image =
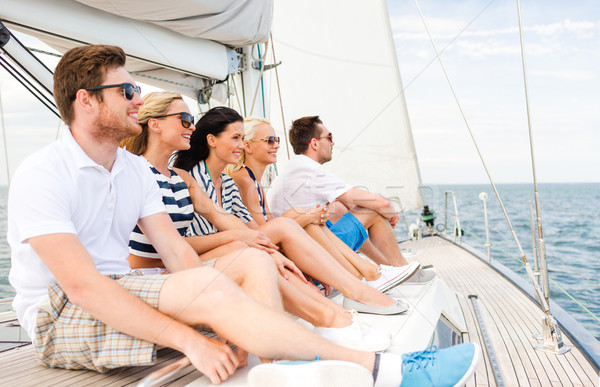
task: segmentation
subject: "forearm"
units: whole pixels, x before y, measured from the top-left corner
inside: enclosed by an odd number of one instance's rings
[[[338,197],[340,201],[350,208],[354,206],[358,206],[371,209],[379,213],[386,218],[390,218],[398,212],[394,208],[389,200],[380,195],[356,188],[353,188]]]
[[[185,238],[185,239],[199,255],[219,247],[236,240],[235,235],[235,230],[230,230],[226,231],[223,231],[208,235],[196,236],[189,237]]]

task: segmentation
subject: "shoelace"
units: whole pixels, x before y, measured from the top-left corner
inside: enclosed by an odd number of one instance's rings
[[[352,321],[356,323],[360,331],[363,336],[370,330],[372,329],[372,327],[369,323],[362,319],[360,317],[357,311],[355,310],[351,310],[350,312],[352,316]]]
[[[436,355],[438,351],[437,346],[432,345],[421,351],[404,354],[402,356],[402,368],[403,372],[406,368],[409,371],[416,369],[424,368],[428,366],[431,361],[431,363],[435,362]]]

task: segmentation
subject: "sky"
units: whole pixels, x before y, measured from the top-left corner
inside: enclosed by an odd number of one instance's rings
[[[521,11],[534,157],[538,182],[600,182],[600,9],[598,1],[526,1],[521,1]],[[485,0],[459,1],[419,1],[420,7],[445,66],[450,80],[493,180],[498,183],[525,183],[533,180],[516,1]],[[423,180],[429,184],[486,183],[488,179],[454,97],[438,61],[414,1],[387,0],[388,10],[412,128]]]
[[[600,3],[596,1],[536,1],[522,1],[525,54],[535,161],[538,182],[600,182]],[[429,0],[418,3],[437,46],[470,128],[495,183],[525,183],[533,181],[521,58],[516,1],[486,0],[454,1]],[[425,184],[475,184],[489,181],[428,37],[414,1],[404,0],[386,0],[422,177]],[[11,174],[25,157],[55,139],[59,130],[65,130],[58,120],[4,71],[0,68],[0,93],[4,115],[5,138],[0,134],[0,184],[7,184],[7,167],[5,145],[8,150],[8,164]],[[27,45],[34,43],[21,35],[23,42]],[[50,64],[56,60],[45,58]]]

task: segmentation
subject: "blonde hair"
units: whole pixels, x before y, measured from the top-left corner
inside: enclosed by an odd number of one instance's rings
[[[256,132],[257,127],[264,124],[271,125],[271,122],[267,119],[255,117],[251,117],[244,120],[244,142],[249,142],[253,140]],[[230,175],[236,172],[242,168],[245,162],[246,157],[246,153],[244,149],[241,152],[239,160],[236,164],[229,164],[225,169],[225,173]]]
[[[166,114],[172,102],[176,100],[184,100],[180,94],[172,92],[153,92],[144,96],[144,105],[141,106],[138,112],[138,123],[141,127],[142,131],[139,135],[131,137],[121,141],[120,146],[125,148],[132,153],[138,155],[145,153],[148,143],[148,123],[149,119]]]

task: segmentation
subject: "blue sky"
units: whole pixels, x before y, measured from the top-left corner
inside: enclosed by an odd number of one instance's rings
[[[537,1],[522,1],[522,12],[535,157],[539,182],[600,182],[600,9],[600,3],[595,1]],[[495,182],[502,183],[530,182],[532,178],[519,41],[516,2],[495,0],[447,1],[436,0],[419,3],[445,64],[468,121]],[[462,183],[484,183],[488,181],[433,50],[413,0],[386,0],[423,180],[427,184]],[[10,170],[14,170],[25,156],[54,140],[60,122],[2,70],[0,74],[0,88],[4,111]],[[6,166],[3,140],[0,136],[0,184],[6,184]]]
[[[600,3],[593,1],[522,1],[522,14],[536,170],[539,182],[600,182],[600,37]],[[467,1],[420,1],[420,6],[438,49],[443,51],[442,58],[469,123],[495,182],[531,182],[532,177],[518,27],[517,1]],[[487,178],[442,71],[415,5],[413,1],[388,0],[387,4],[423,179],[427,183],[486,183]]]

